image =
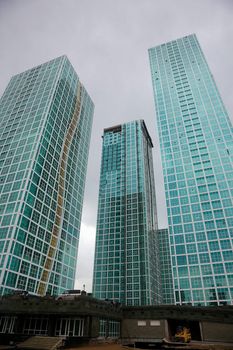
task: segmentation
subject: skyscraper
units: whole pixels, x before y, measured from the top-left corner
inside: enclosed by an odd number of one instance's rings
[[[226,303],[233,304],[233,205],[232,201],[233,177],[232,157],[233,153],[232,127],[214,80],[195,35],[191,35],[150,49],[149,53],[161,149],[166,196],[175,296],[176,304],[187,303],[206,305]]]
[[[47,292],[57,294],[66,289],[73,288],[75,275],[83,197],[93,113],[93,103],[67,58],[63,56],[17,75],[11,79],[0,101],[0,254],[0,294],[10,293],[15,289],[25,289],[34,294],[43,295]]]
[[[154,304],[161,301],[159,264],[156,208],[152,154],[152,142],[143,120],[138,120],[109,128],[104,130],[99,195],[94,273],[93,288],[94,296],[101,299],[112,299],[127,305],[141,305]]]
[[[174,304],[174,298],[173,285],[172,272],[171,259],[168,229],[158,229],[159,249],[160,262],[159,264],[160,268],[161,280],[161,285],[162,303],[165,304]]]

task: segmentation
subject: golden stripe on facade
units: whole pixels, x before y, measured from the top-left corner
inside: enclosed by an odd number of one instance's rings
[[[57,248],[62,221],[63,208],[65,187],[65,183],[66,169],[68,157],[69,149],[77,126],[81,111],[82,86],[80,82],[78,83],[77,96],[76,103],[74,112],[66,134],[61,156],[60,163],[58,179],[58,194],[56,210],[55,215],[55,219],[51,237],[50,244],[45,262],[44,267],[38,287],[38,294],[42,296],[45,295],[47,285],[50,273],[51,272],[54,258]]]

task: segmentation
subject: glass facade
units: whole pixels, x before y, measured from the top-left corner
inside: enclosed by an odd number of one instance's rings
[[[192,35],[149,49],[149,53],[161,148],[169,228],[169,235],[172,263],[175,298],[177,304],[190,303],[194,305],[233,304],[233,248],[232,244],[233,234],[233,174],[232,157],[233,153],[232,126],[218,91],[214,80],[195,35]]]
[[[100,179],[95,258],[94,270],[93,289],[94,296],[101,299],[110,299],[128,305],[140,305],[155,304],[161,302],[158,248],[157,222],[152,153],[152,142],[143,120],[138,120],[110,128],[104,130],[103,138],[102,159]]]
[[[165,304],[174,304],[174,295],[173,286],[172,271],[171,258],[170,249],[169,238],[168,229],[158,229],[159,246],[160,266],[161,277],[162,291],[162,303]]]
[[[24,289],[34,294],[43,295],[47,292],[55,295],[66,289],[73,288],[75,275],[84,187],[94,106],[73,68],[66,57],[63,56],[12,77],[0,101],[0,255],[0,294],[10,293],[15,289]]]

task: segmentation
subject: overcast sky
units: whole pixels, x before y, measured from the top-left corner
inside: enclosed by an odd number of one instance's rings
[[[144,119],[154,143],[154,159],[159,227],[166,227],[167,223],[158,142],[156,130],[154,106],[147,48],[193,33],[196,33],[216,81],[228,112],[232,116],[233,109],[232,86],[233,58],[233,0],[63,0],[0,0],[0,95],[3,92],[11,76],[63,54],[67,55],[94,102],[95,109],[85,193],[78,261],[76,287],[80,288],[85,283],[87,291],[91,290],[98,194],[101,153],[101,137],[103,128],[137,119]]]

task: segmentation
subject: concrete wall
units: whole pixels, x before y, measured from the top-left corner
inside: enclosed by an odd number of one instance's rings
[[[233,324],[222,323],[206,322],[201,322],[201,328],[202,336],[204,341],[214,341],[233,342]]]
[[[52,298],[41,298],[29,297],[25,299],[18,296],[0,298],[0,316],[5,317],[17,317],[14,332],[23,336],[23,329],[24,319],[31,316],[38,317],[49,317],[49,322],[48,335],[54,335],[55,330],[56,320],[62,318],[70,318],[79,317],[85,319],[84,328],[84,337],[90,338],[98,338],[99,334],[99,319],[106,319],[121,322],[121,331],[122,339],[128,339],[142,341],[147,339],[150,340],[172,339],[175,333],[176,327],[181,324],[186,324],[190,327],[192,335],[192,339],[197,340],[202,339],[208,341],[212,341],[233,342],[233,306],[211,307],[197,307],[168,305],[132,307],[122,306],[107,302],[94,299],[87,296],[81,296],[74,300],[70,301],[58,301]],[[154,320],[154,326],[150,323]]]
[[[166,322],[165,320],[143,319],[126,319],[122,320],[122,329],[121,327],[122,334],[121,338],[125,338],[150,339],[163,339],[165,336],[165,328]]]
[[[89,333],[89,337],[92,338],[97,338],[99,335],[99,325],[100,327],[99,317],[92,317],[90,320]]]

